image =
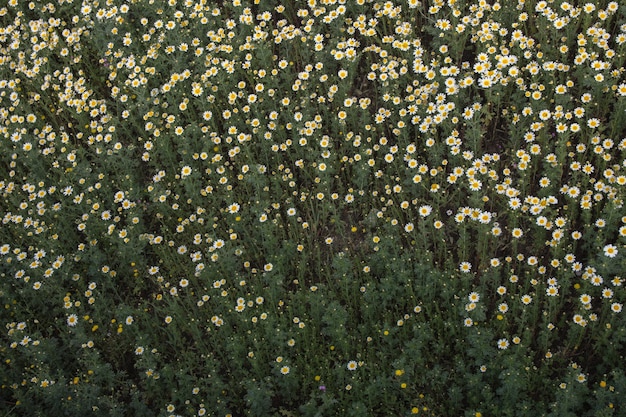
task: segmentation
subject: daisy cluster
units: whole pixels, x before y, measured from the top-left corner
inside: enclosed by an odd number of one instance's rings
[[[258,415],[326,407],[353,407],[374,414],[386,407],[400,413],[475,414],[493,400],[444,400],[436,385],[415,379],[421,366],[443,375],[429,355],[443,347],[464,352],[447,360],[456,378],[500,378],[501,358],[522,358],[527,370],[540,368],[561,384],[605,382],[608,370],[594,349],[610,349],[616,362],[624,336],[626,212],[626,17],[617,1],[437,1],[309,0],[305,2],[172,0],[56,0],[46,3],[11,0],[0,9],[0,295],[4,303],[2,351],[10,370],[0,382],[13,407],[24,407],[32,394],[61,408],[114,409],[113,401],[142,403],[163,415],[238,415],[245,407]],[[117,390],[114,375],[129,376],[119,395],[91,400],[87,385]],[[371,405],[353,398],[369,386]],[[412,363],[397,352],[406,350],[424,358]],[[351,332],[359,319],[367,324]]]

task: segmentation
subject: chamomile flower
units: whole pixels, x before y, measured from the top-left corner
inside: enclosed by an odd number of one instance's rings
[[[420,207],[418,211],[421,217],[426,217],[431,214],[432,210],[432,206],[428,205],[424,205]]]
[[[617,256],[618,252],[618,250],[616,246],[611,244],[608,244],[603,247],[604,255],[610,258],[613,258]]]
[[[78,318],[76,314],[72,314],[67,317],[67,325],[71,327],[75,327],[76,326],[78,322]]]
[[[472,267],[471,263],[464,261],[466,262],[461,262],[459,266],[459,269],[462,273],[466,273],[470,272]]]
[[[182,178],[187,177],[192,174],[192,168],[189,166],[184,166],[181,170],[181,174],[180,174]]]

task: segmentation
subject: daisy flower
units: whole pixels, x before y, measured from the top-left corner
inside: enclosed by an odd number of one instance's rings
[[[78,322],[78,318],[76,314],[70,314],[72,315],[68,316],[67,321],[68,326],[73,327],[75,327],[76,326]]]
[[[611,244],[607,244],[609,245],[604,246],[603,251],[604,249],[604,255],[608,257],[613,258],[618,254],[618,250],[616,246]]]

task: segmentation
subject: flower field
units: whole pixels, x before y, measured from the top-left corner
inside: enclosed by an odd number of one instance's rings
[[[626,256],[626,7],[617,1],[369,0],[126,0],[11,0],[0,8],[0,302],[0,416],[410,416],[623,416],[626,412]]]

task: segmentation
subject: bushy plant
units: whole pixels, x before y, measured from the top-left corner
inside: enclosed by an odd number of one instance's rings
[[[83,2],[59,0],[45,4],[11,0],[0,11],[0,296],[2,303],[0,410],[3,415],[236,416],[430,415],[437,416],[618,416],[624,412],[626,323],[624,316],[626,141],[626,9],[617,2],[520,1],[516,2],[327,0],[306,2],[153,0]]]

